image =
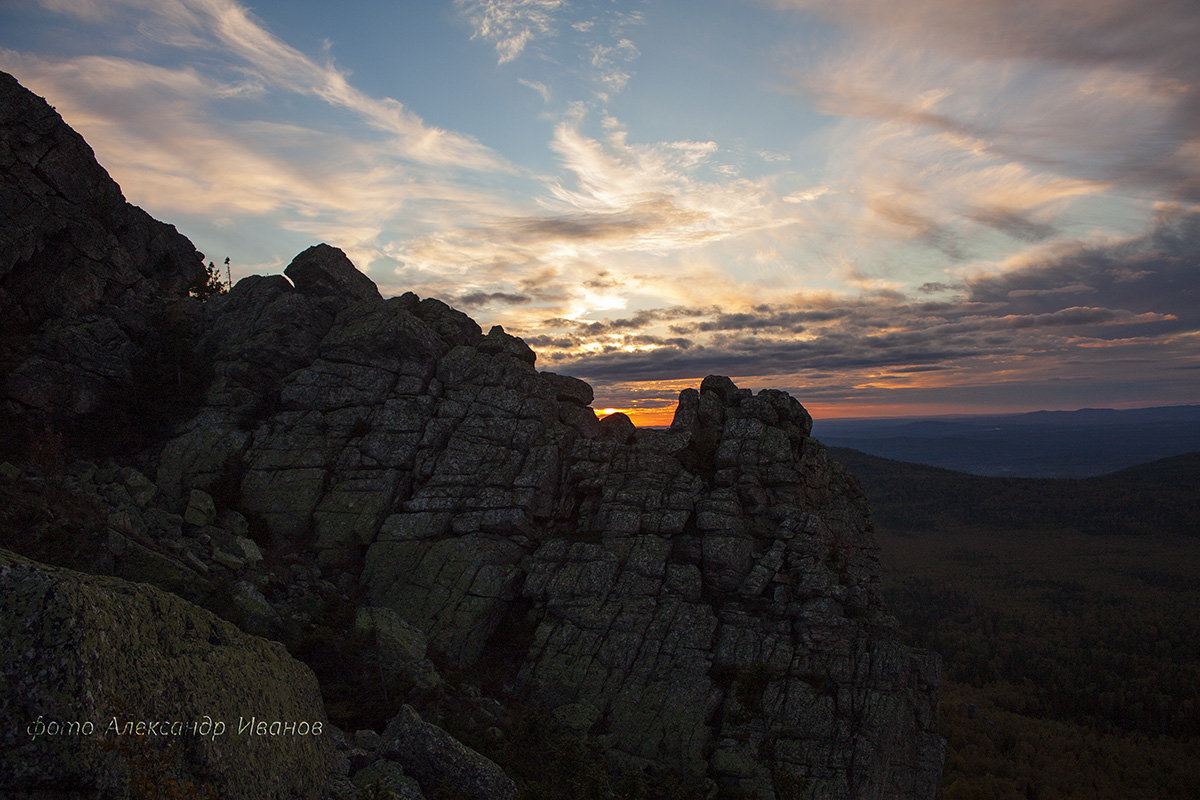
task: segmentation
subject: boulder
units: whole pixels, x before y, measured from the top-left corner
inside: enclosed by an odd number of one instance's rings
[[[387,676],[398,677],[410,682],[419,689],[429,690],[442,686],[442,680],[436,669],[426,656],[427,645],[424,634],[418,629],[404,621],[396,612],[389,608],[363,606],[358,609],[355,624],[356,631],[372,637],[378,653],[381,671]]]
[[[382,300],[382,296],[373,282],[365,275],[358,271],[341,250],[326,244],[321,244],[309,248],[297,256],[283,272],[290,279],[298,292],[320,299],[330,297],[347,302]]]
[[[411,706],[405,705],[383,732],[380,750],[383,755],[400,763],[406,773],[415,776],[427,794],[446,792],[463,800],[510,800],[516,796],[517,788],[514,782],[493,762],[460,743],[440,728],[424,721]]]
[[[198,489],[194,489],[190,492],[188,504],[184,512],[184,521],[198,528],[202,528],[211,524],[216,519],[216,508],[212,497],[204,491]]]
[[[281,645],[253,637],[184,600],[149,586],[45,566],[0,549],[0,674],[5,690],[0,693],[0,716],[9,722],[0,733],[0,793],[7,797],[93,794],[122,799],[135,789],[166,797],[171,780],[178,788],[208,786],[221,798],[321,798],[335,766],[334,746],[324,730],[328,724],[316,680],[308,668],[291,658]]]
[[[391,800],[426,800],[419,783],[413,778],[405,774],[401,765],[393,761],[378,760],[356,772],[352,779],[355,787],[368,797],[378,797],[382,793],[391,793]]]

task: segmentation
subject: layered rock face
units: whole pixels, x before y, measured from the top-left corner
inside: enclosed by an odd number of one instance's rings
[[[902,645],[879,597],[877,559],[867,504],[857,485],[810,436],[811,418],[797,401],[780,391],[751,392],[715,375],[683,393],[670,430],[635,429],[623,414],[597,420],[587,383],[536,369],[536,354],[498,326],[489,331],[437,300],[408,295],[386,299],[336,248],[321,244],[299,255],[282,276],[250,278],[192,310],[180,364],[205,364],[196,401],[181,422],[143,448],[107,516],[125,509],[121,496],[145,487],[143,506],[116,541],[169,580],[173,590],[188,597],[188,574],[205,587],[193,599],[220,607],[219,592],[237,593],[235,619],[272,635],[305,622],[304,597],[336,597],[358,608],[357,625],[374,635],[381,667],[409,673],[425,691],[440,691],[436,667],[464,675],[485,666],[499,697],[531,703],[551,714],[562,728],[597,743],[625,770],[679,770],[761,798],[933,798],[944,749],[936,730],[937,659]],[[291,575],[303,577],[300,600],[250,554],[258,548],[292,557]],[[450,753],[408,711],[398,716],[393,737],[421,735],[431,753]],[[101,553],[90,561],[113,573],[137,579],[139,567]],[[503,784],[492,766],[466,769],[463,786]],[[45,397],[74,385],[69,372],[53,373]],[[23,422],[44,408],[25,399],[9,408]],[[5,385],[19,387],[22,360],[8,359]],[[431,766],[418,759],[403,768],[428,783]],[[66,420],[87,412],[68,404],[55,406]]]
[[[221,487],[248,517],[262,521],[274,539],[310,546],[323,573],[362,587],[369,605],[391,609],[426,634],[437,661],[458,668],[502,660],[511,685],[636,765],[671,764],[762,795],[794,782],[827,797],[933,796],[941,759],[934,714],[935,664],[900,645],[878,598],[876,557],[865,500],[856,486],[809,436],[811,420],[799,403],[780,391],[752,393],[716,376],[683,393],[671,430],[636,430],[620,414],[599,422],[589,407],[592,390],[579,380],[536,371],[532,351],[498,327],[485,334],[461,313],[411,294],[384,301],[365,288],[348,290],[353,268],[337,250],[322,246],[303,253],[281,279],[250,279],[210,307],[213,320],[202,346],[217,354],[217,379],[193,424],[163,448],[157,484],[178,494]]]

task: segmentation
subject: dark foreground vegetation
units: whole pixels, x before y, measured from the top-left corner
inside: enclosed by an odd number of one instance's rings
[[[874,507],[882,552],[886,599],[912,642],[943,654],[941,725],[949,746],[941,795],[948,800],[964,798],[1200,798],[1200,492],[1200,453],[1181,456],[1086,480],[982,478],[834,449],[833,455],[859,476]]]

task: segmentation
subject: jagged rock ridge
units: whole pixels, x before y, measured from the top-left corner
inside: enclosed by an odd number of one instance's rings
[[[610,757],[630,769],[676,768],[763,797],[934,797],[943,748],[936,731],[937,661],[902,645],[878,597],[878,568],[868,508],[854,481],[810,438],[811,419],[797,401],[782,392],[740,390],[726,377],[684,392],[670,430],[636,430],[621,414],[598,420],[582,380],[537,371],[535,353],[497,326],[486,334],[467,315],[411,294],[385,299],[337,248],[320,245],[300,254],[283,276],[251,277],[203,305],[163,296],[187,323],[172,329],[172,348],[197,384],[196,400],[170,432],[145,443],[135,462],[152,479],[143,510],[111,498],[121,531],[96,532],[108,538],[92,564],[111,573],[137,577],[122,555],[132,551],[178,593],[222,610],[221,593],[234,595],[231,613],[243,626],[279,637],[305,624],[304,597],[341,595],[385,652],[381,630],[399,631],[397,642],[420,638],[420,646],[387,650],[431,688],[434,664],[462,672],[486,664],[503,695],[537,704],[565,727],[602,744]],[[66,423],[95,409],[34,403],[12,377],[39,351],[48,329],[71,325],[76,311],[16,332],[23,360],[5,358],[6,409],[16,424]],[[284,587],[252,555],[259,547],[293,556],[292,575],[303,581]],[[154,301],[119,307],[136,330],[140,316],[155,313]],[[52,375],[47,393],[75,385],[67,368]],[[111,554],[112,532],[121,536],[122,554]],[[104,320],[112,305],[85,312]]]

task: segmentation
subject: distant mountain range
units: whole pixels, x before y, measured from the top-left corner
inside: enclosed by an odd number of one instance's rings
[[[1200,451],[1176,456],[1085,479],[1004,478],[980,476],[917,464],[889,460],[850,449],[830,447],[830,457],[846,466],[861,482],[873,508],[877,525],[893,532],[944,530],[969,527],[1001,531],[1023,530],[1072,531],[1085,534],[1143,535],[1156,534],[1200,535]]]
[[[1162,458],[1200,450],[1200,404],[1127,410],[1085,409],[1074,411],[1043,411],[1012,415],[998,415],[850,420],[816,420],[813,434],[827,445],[849,448],[889,459],[936,466],[977,475],[1019,477],[1091,477]]]

